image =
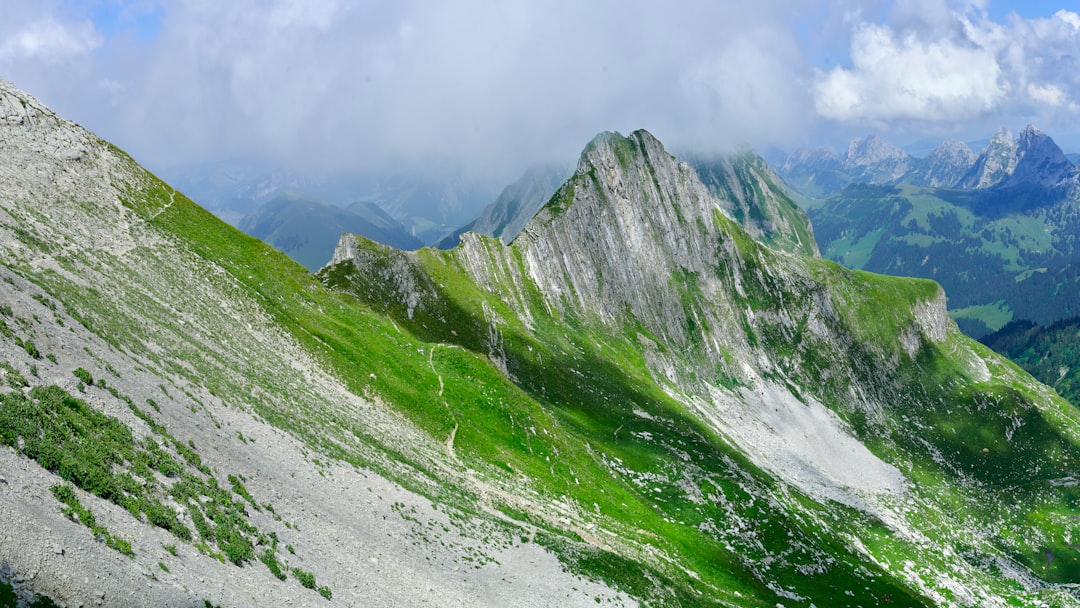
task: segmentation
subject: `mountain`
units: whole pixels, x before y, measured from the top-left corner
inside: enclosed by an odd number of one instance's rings
[[[721,201],[721,208],[737,221],[755,239],[785,251],[797,252],[807,255],[819,255],[809,219],[804,211],[789,196],[780,179],[761,157],[752,152],[745,151],[734,155],[718,157],[692,156],[687,160],[711,194]]]
[[[823,195],[841,190],[848,182],[848,178],[841,172],[842,159],[834,148],[826,146],[814,150],[803,148],[786,155],[777,154],[773,162],[782,178],[799,192],[814,196]]]
[[[953,140],[946,140],[938,146],[924,159],[915,161],[913,169],[904,176],[904,181],[916,185],[934,188],[949,187],[959,183],[973,167],[976,161],[977,157],[966,144]]]
[[[455,247],[460,241],[461,234],[470,231],[502,239],[506,243],[512,241],[527,223],[559,187],[566,177],[567,170],[554,166],[539,166],[529,168],[522,177],[506,187],[495,201],[483,209],[480,215],[451,234],[437,244],[439,248],[447,249]]]
[[[260,207],[257,211],[244,217],[237,225],[240,230],[264,241],[280,250],[310,270],[315,271],[324,265],[332,256],[335,244],[343,233],[354,233],[402,249],[418,249],[424,245],[406,231],[400,223],[394,220],[379,207],[371,203],[359,202],[344,208],[309,199],[296,194],[287,193],[279,196]]]
[[[809,211],[824,256],[854,268],[899,275],[929,278],[940,282],[949,294],[949,310],[964,330],[977,338],[1019,318],[1048,324],[1080,313],[1079,251],[1070,235],[1080,228],[1080,210],[1075,199],[1060,199],[1037,186],[1027,189],[993,189],[971,192],[899,186],[854,185]]]
[[[1031,184],[1051,188],[1072,188],[1072,195],[1077,193],[1078,177],[1080,170],[1068,160],[1062,150],[1049,136],[1029,125],[1021,133],[1015,154],[1016,159],[1011,173],[1002,182],[1002,186],[1026,186]]]
[[[1015,140],[1010,131],[1002,126],[979,155],[974,155],[965,143],[949,140],[944,141],[925,158],[916,158],[875,136],[853,139],[843,157],[826,148],[816,151],[798,150],[784,157],[778,166],[778,172],[791,186],[805,195],[818,198],[834,195],[850,184],[907,185],[965,190],[976,190],[1034,184],[1049,187],[1075,184],[1078,170],[1049,136],[1029,124]]]
[[[320,280],[392,316],[402,327],[450,351],[459,349],[484,355],[504,376],[540,401],[559,426],[587,437],[588,451],[635,495],[612,500],[610,485],[582,499],[600,514],[627,513],[637,531],[599,538],[622,555],[672,551],[684,572],[668,580],[667,604],[742,603],[752,592],[725,593],[737,580],[763,582],[780,597],[757,596],[767,605],[795,601],[805,605],[946,605],[959,593],[967,604],[1028,603],[1043,590],[1065,606],[1078,603],[1067,586],[1075,554],[1051,544],[1056,532],[1029,527],[1031,495],[1062,505],[1070,498],[1067,467],[1035,474],[1051,444],[1076,445],[1064,434],[1076,411],[1009,363],[961,335],[946,315],[944,294],[935,283],[854,272],[817,258],[789,254],[757,243],[737,225],[688,165],[676,162],[648,132],[602,135],[586,147],[575,174],[510,245],[470,232],[453,251],[400,252],[360,238],[345,237]],[[501,450],[509,471],[529,477],[535,466]],[[577,496],[598,482],[580,480]],[[501,417],[499,402],[489,400],[492,416]],[[542,453],[524,441],[518,449]],[[552,463],[577,462],[563,454]],[[764,490],[777,482],[788,491]]]
[[[1011,132],[1003,126],[990,140],[987,146],[976,160],[975,164],[969,172],[957,185],[963,189],[987,188],[996,185],[1013,172],[1016,166],[1019,143],[1013,139]]]
[[[875,136],[852,139],[846,155],[841,166],[849,172],[855,181],[874,183],[888,183],[902,178],[909,170],[912,164],[912,158],[901,149],[886,142]]]
[[[168,177],[177,188],[223,219],[235,225],[244,217],[255,213],[261,206],[282,195],[291,194],[344,207],[358,201],[375,204],[404,226],[408,232],[424,244],[433,244],[472,218],[475,211],[494,198],[497,186],[487,181],[433,170],[401,168],[393,171],[377,172],[360,168],[352,172],[323,175],[268,168],[254,163],[223,162],[198,165],[171,171]],[[336,235],[326,247],[331,250],[337,239]]]
[[[852,139],[846,152],[842,155],[827,147],[812,151],[798,150],[783,157],[778,166],[778,172],[786,182],[799,192],[809,197],[824,197],[835,193],[852,183],[894,183],[912,172],[920,172],[919,160],[913,158],[901,149],[886,142],[876,136]]]
[[[474,452],[480,440],[465,420],[455,453],[418,421],[422,407],[443,408],[436,381],[440,376],[451,388],[484,385],[484,395],[521,405],[529,401],[473,355],[451,351],[427,354],[430,345],[397,330],[392,321],[322,287],[305,269],[262,242],[238,232],[150,174],[121,151],[56,115],[32,97],[0,80],[0,522],[0,598],[50,598],[60,605],[157,606],[317,606],[338,604],[400,606],[460,605],[547,606],[637,605],[605,583],[568,572],[552,547],[583,560],[605,556],[559,522],[561,494],[529,495],[514,501],[489,481],[513,479]]]
[[[0,488],[2,594],[36,593],[70,605],[477,605],[868,606],[1035,605],[1078,606],[1074,464],[1080,453],[1077,413],[1048,388],[955,329],[937,283],[851,271],[827,260],[783,251],[752,239],[687,164],[676,161],[646,132],[600,135],[583,152],[577,169],[511,244],[470,232],[456,249],[403,252],[354,235],[342,238],[332,263],[315,277],[274,249],[231,228],[138,166],[132,159],[3,82],[0,86],[0,376]]]
[[[1071,237],[1080,226],[1080,168],[1070,163],[1051,137],[1028,125],[1015,140],[1006,128],[999,131],[977,158],[964,144],[945,141],[924,160],[915,159],[914,168],[899,180],[887,183],[852,183],[828,198],[806,201],[823,254],[850,267],[891,274],[928,278],[941,282],[950,296],[950,311],[963,330],[976,338],[998,329],[1013,320],[1026,319],[1045,325],[1080,313],[1080,301],[1076,295],[1080,254]]]

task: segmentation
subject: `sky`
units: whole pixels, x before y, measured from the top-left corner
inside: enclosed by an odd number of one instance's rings
[[[947,138],[983,143],[1002,125],[1017,133],[1030,123],[1052,136],[1068,153],[1080,151],[1080,2],[965,0],[775,0],[735,1],[564,0],[0,0],[0,76],[35,96],[61,114],[123,148],[152,170],[165,173],[188,165],[240,160],[310,172],[380,171],[409,166],[437,166],[480,176],[513,176],[532,163],[571,162],[598,131],[646,128],[673,150],[719,152],[746,145],[760,151],[845,144],[849,138],[873,134],[913,150]]]

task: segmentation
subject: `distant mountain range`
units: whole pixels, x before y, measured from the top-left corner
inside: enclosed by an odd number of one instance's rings
[[[286,193],[278,196],[241,220],[237,228],[270,244],[314,272],[329,261],[337,241],[343,233],[359,234],[376,241],[407,250],[417,249],[423,246],[422,242],[406,231],[402,224],[391,217],[376,204],[358,201],[347,207],[340,207],[317,201],[292,193]]]
[[[1036,185],[1049,188],[1065,188],[1075,193],[1080,183],[1080,170],[1047,135],[1029,125],[1015,139],[1005,127],[992,136],[987,146],[978,154],[973,153],[966,143],[952,140],[945,140],[925,158],[917,158],[875,136],[852,140],[846,152],[841,154],[828,147],[798,150],[781,158],[777,165],[777,171],[789,185],[805,195],[818,198],[836,194],[851,184],[893,185],[897,184],[966,190],[999,187]]]
[[[854,268],[884,273],[935,279],[945,287],[952,316],[969,335],[981,336],[1019,318],[1045,325],[1080,313],[1080,247],[1075,240],[1080,231],[1080,168],[1067,158],[1051,137],[1029,125],[1015,139],[1006,128],[997,132],[978,155],[963,143],[946,140],[925,158],[916,158],[874,136],[853,141],[844,156],[826,149],[791,153],[777,167],[788,184],[802,194],[823,255]]]
[[[376,205],[424,245],[433,244],[473,218],[476,210],[493,200],[498,192],[498,184],[494,181],[468,178],[454,173],[402,169],[389,172],[374,172],[361,169],[351,173],[315,176],[284,170],[277,170],[250,163],[232,162],[197,165],[170,172],[166,176],[179,189],[224,220],[235,226],[247,216],[254,214],[265,204],[284,194],[290,194],[342,207],[361,201]],[[337,237],[330,244],[331,250]]]

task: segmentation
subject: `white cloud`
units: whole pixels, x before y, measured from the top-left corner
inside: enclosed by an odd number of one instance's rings
[[[0,48],[0,61],[39,60],[50,63],[61,61],[73,56],[85,54],[102,46],[104,39],[89,20],[62,23],[50,17],[46,17],[29,23],[16,30],[4,33]]]
[[[986,17],[983,4],[970,2],[952,6],[941,0],[921,0],[921,10],[897,10],[892,21],[879,23],[858,21],[853,25],[849,64],[818,73],[814,84],[815,108],[822,117],[841,122],[882,126],[897,123],[949,124],[961,121],[998,120],[1000,125],[1009,121],[1060,125],[1068,116],[1073,120],[1080,107],[1072,101],[1080,96],[1080,16],[1064,9],[1047,18],[1025,19],[1014,14],[1004,23],[995,23]]]
[[[1018,128],[1030,122],[1055,135],[1077,126],[1075,103],[1080,97],[1080,16],[1066,10],[1042,19],[988,20],[982,0],[834,0],[757,0],[751,4],[689,0],[673,6],[649,0],[458,0],[454,2],[327,0],[3,0],[6,10],[0,21],[0,74],[160,170],[183,163],[256,157],[284,165],[347,169],[414,163],[446,163],[511,174],[536,161],[573,159],[587,140],[600,130],[650,129],[670,147],[720,149],[743,141],[762,149],[771,144],[820,143],[824,137],[865,134],[866,127],[905,127],[909,132],[953,129],[979,119]],[[115,28],[104,22],[105,39],[86,18],[101,6],[119,7]],[[141,29],[139,15],[151,15],[152,27]]]
[[[1058,86],[1054,84],[1038,85],[1030,83],[1027,88],[1028,95],[1035,101],[1053,107],[1068,107],[1072,109],[1077,109],[1078,105],[1071,101],[1064,91]]]
[[[915,33],[899,34],[886,26],[863,23],[854,34],[851,51],[853,66],[849,68],[837,67],[821,75],[815,85],[816,107],[820,114],[831,119],[848,120],[887,121],[897,119],[930,120],[956,120],[990,110],[1006,96],[1010,86],[1004,81],[994,51],[967,40],[942,39],[925,41]]]
[[[487,1],[363,3],[338,1],[236,0],[226,3],[176,0],[163,12],[161,36],[125,85],[129,108],[116,125],[160,162],[259,154],[290,163],[353,167],[400,162],[451,162],[482,171],[511,167],[511,172],[534,160],[572,159],[599,130],[651,129],[670,146],[700,142],[714,148],[766,132],[778,139],[785,128],[798,129],[809,100],[804,82],[805,64],[787,28],[776,23],[798,12],[800,3],[762,0],[749,8],[720,3],[689,3],[676,9],[651,2]],[[156,132],[155,142],[142,134]]]

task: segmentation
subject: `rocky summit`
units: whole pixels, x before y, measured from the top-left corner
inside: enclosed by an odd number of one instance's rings
[[[584,149],[576,170],[511,242],[467,232],[454,250],[401,251],[354,235],[343,236],[329,264],[313,275],[263,243],[225,225],[116,150],[4,82],[0,126],[0,516],[0,591],[25,603],[46,598],[65,605],[636,606],[1079,606],[1075,462],[1080,456],[1080,421],[1074,408],[1022,371],[956,331],[937,283],[851,271],[814,255],[808,223],[763,221],[777,201],[769,171],[729,172],[723,188],[707,185],[692,164],[677,161],[647,132],[601,134]]]

